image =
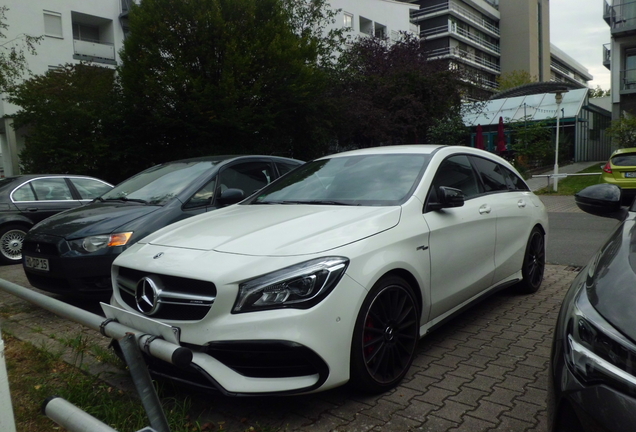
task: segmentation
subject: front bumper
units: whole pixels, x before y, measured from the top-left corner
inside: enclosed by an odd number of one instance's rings
[[[32,286],[45,291],[65,295],[94,296],[109,296],[112,291],[112,286],[110,278],[110,268],[116,257],[121,251],[107,251],[116,253],[85,255],[81,255],[70,250],[68,244],[63,238],[46,235],[40,235],[36,237],[28,236],[25,240],[23,247],[23,256],[48,259],[49,271],[34,270],[23,266],[27,278]]]
[[[368,291],[345,274],[335,288],[319,303],[308,309],[289,308],[230,314],[238,292],[237,280],[246,280],[263,273],[264,261],[270,267],[272,258],[255,258],[251,265],[246,265],[245,257],[238,259],[230,254],[215,254],[211,256],[204,251],[179,251],[179,256],[173,256],[168,268],[161,264],[162,258],[152,259],[160,249],[149,247],[140,252],[138,248],[123,262],[146,273],[160,276],[166,290],[174,291],[181,286],[181,293],[189,297],[206,288],[192,282],[195,280],[209,284],[209,293],[214,289],[214,300],[212,306],[188,305],[193,311],[189,316],[183,312],[184,305],[176,311],[167,306],[158,313],[179,313],[180,319],[147,317],[178,328],[180,333],[180,344],[194,351],[193,366],[186,371],[152,360],[148,361],[150,368],[155,374],[202,388],[213,388],[229,395],[253,395],[309,393],[342,385],[349,380],[351,343],[357,314]],[[110,305],[141,315],[125,291],[115,288]],[[118,261],[113,266],[113,281],[117,285],[120,274],[130,278],[131,272]],[[223,270],[223,280],[210,276],[210,261]],[[203,316],[198,315],[198,310],[203,307],[208,308]],[[280,258],[281,262],[289,264],[289,258]]]

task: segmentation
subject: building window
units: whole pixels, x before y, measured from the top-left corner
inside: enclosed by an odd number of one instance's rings
[[[63,38],[62,27],[62,21],[60,13],[48,11],[44,11],[44,32],[46,36],[59,38]]]
[[[88,24],[73,23],[73,39],[85,41],[89,42],[100,43],[100,30],[98,26],[86,25]]]
[[[353,29],[353,15],[348,13],[344,13],[344,27]]]

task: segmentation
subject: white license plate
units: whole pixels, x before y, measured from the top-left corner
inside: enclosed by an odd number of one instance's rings
[[[32,269],[44,271],[49,271],[49,264],[48,259],[25,256],[25,266]]]
[[[626,178],[636,178],[636,172],[626,172],[625,175]]]

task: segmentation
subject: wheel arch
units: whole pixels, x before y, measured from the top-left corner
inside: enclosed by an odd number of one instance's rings
[[[422,290],[415,276],[409,271],[405,269],[401,268],[395,268],[385,273],[378,278],[378,281],[386,277],[391,276],[395,276],[400,277],[405,280],[410,284],[412,288],[413,294],[415,296],[418,308],[418,313],[420,317],[424,306],[423,301]]]

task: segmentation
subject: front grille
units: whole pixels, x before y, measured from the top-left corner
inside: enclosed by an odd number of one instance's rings
[[[234,341],[230,342],[212,342],[201,348],[202,351],[244,376],[258,378],[280,378],[306,376],[318,374],[322,377],[327,374],[327,367],[323,360],[312,350],[300,344],[284,341]]]
[[[119,267],[117,279],[117,284],[122,300],[132,309],[139,310],[135,296],[135,291],[138,283],[144,276],[151,276],[161,281],[162,287],[159,301],[161,305],[151,316],[155,319],[163,319],[189,321],[196,321],[202,319],[209,311],[216,297],[216,286],[211,282],[166,275],[150,275],[144,272],[124,267]]]
[[[58,256],[59,254],[58,249],[56,244],[32,241],[24,241],[23,246],[23,252],[29,254],[27,253],[36,254],[43,254],[49,256]]]

